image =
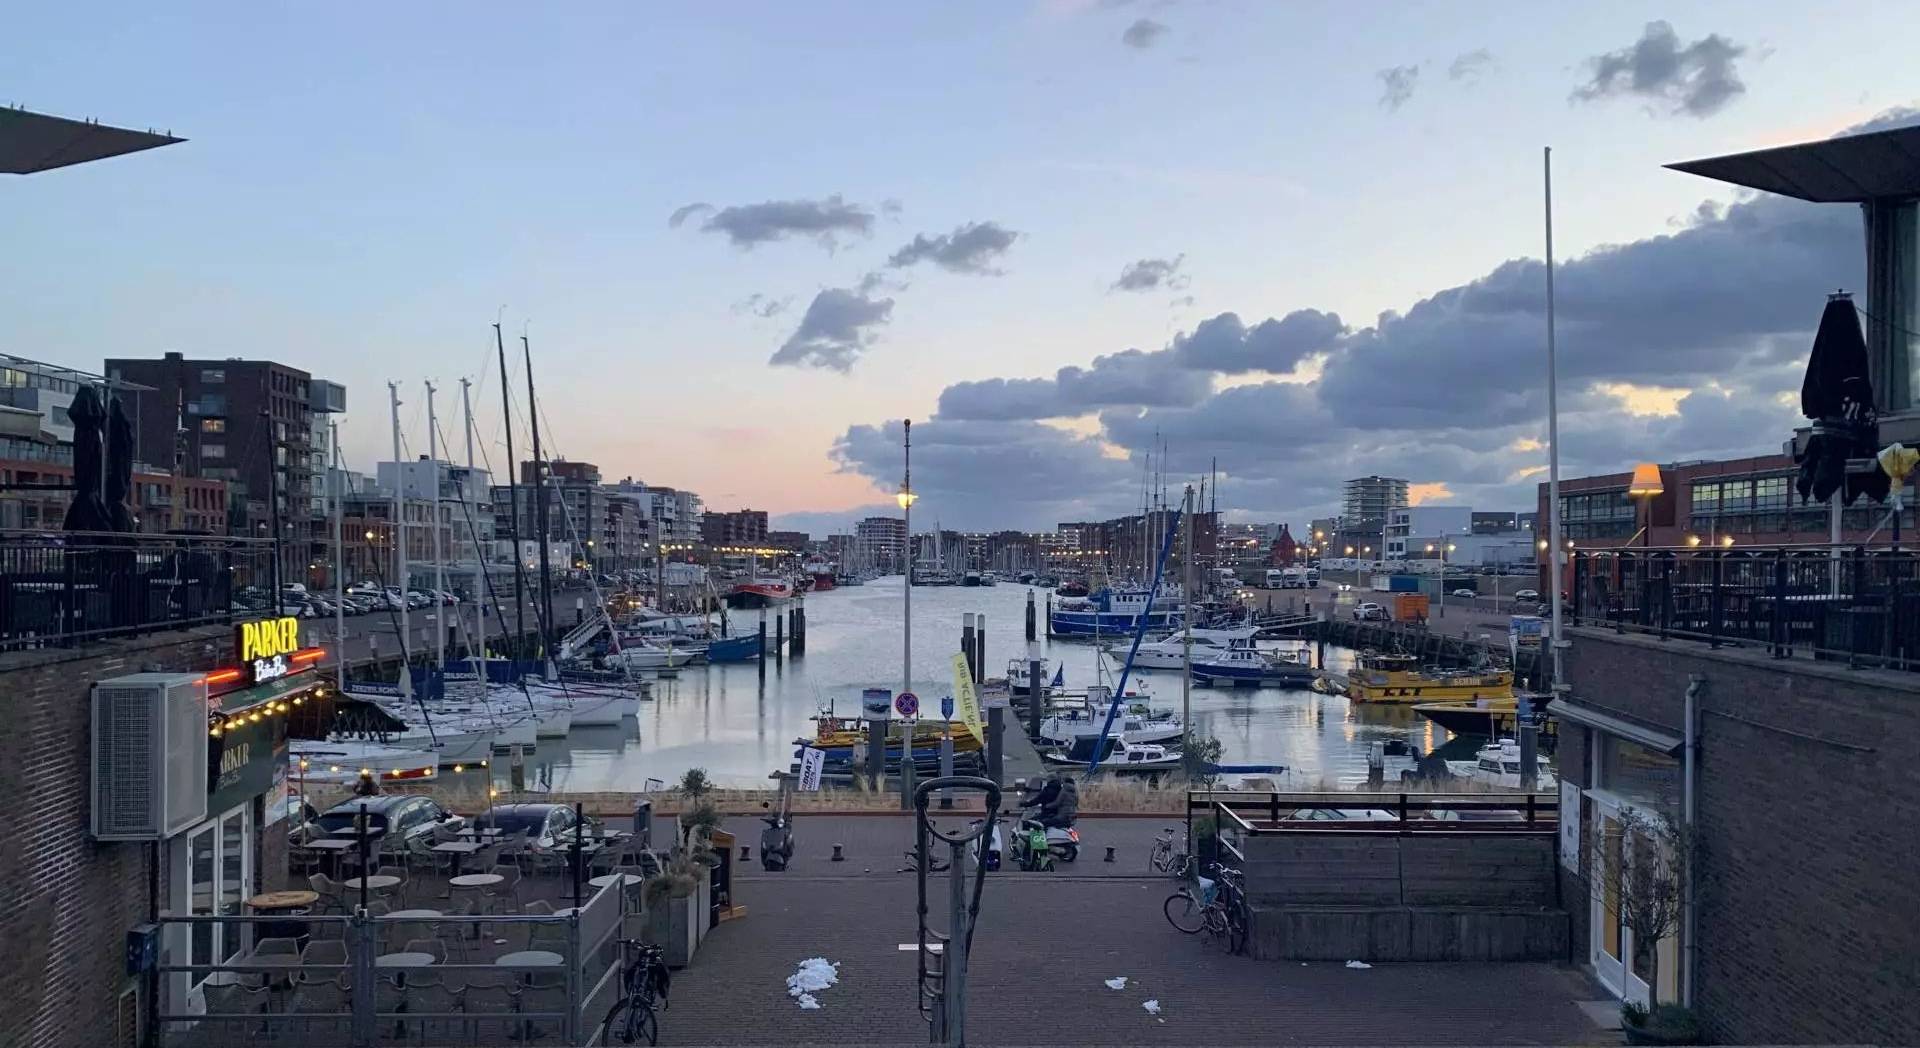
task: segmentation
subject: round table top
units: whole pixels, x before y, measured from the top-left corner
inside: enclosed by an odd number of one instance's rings
[[[343,888],[358,891],[362,886],[362,881],[368,890],[377,890],[394,887],[401,883],[401,878],[396,876],[375,874],[359,878],[351,878],[343,882]]]
[[[415,967],[428,966],[436,963],[437,957],[432,953],[403,951],[379,955],[375,960],[376,967]]]
[[[505,879],[503,875],[488,873],[468,874],[450,878],[448,883],[455,887],[485,887],[503,883]]]
[[[434,844],[430,850],[437,851],[474,853],[487,846],[479,841],[457,841],[447,841]]]
[[[549,951],[528,950],[505,954],[495,960],[496,965],[505,966],[558,966],[564,962],[564,958],[561,954]]]
[[[611,873],[591,878],[587,883],[596,888],[604,888],[615,885],[638,884],[643,880],[638,875],[619,873]]]
[[[442,911],[436,909],[418,908],[392,911],[385,915],[391,918],[420,919],[444,916]]]
[[[319,893],[308,890],[284,890],[259,894],[248,900],[248,907],[257,910],[274,910],[295,909],[311,906],[319,900]]]

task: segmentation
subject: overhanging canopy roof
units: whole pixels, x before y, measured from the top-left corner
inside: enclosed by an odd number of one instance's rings
[[[1551,713],[1557,718],[1568,721],[1634,742],[1647,748],[1673,756],[1678,756],[1683,748],[1684,740],[1671,732],[1655,727],[1631,721],[1610,711],[1569,699],[1558,699],[1552,704]]]
[[[1873,199],[1920,197],[1920,125],[1666,165],[1672,169],[1756,189],[1815,202],[1861,202]]]
[[[15,108],[0,108],[0,173],[29,174],[108,158],[171,144],[185,140],[166,134],[133,130],[35,113]]]

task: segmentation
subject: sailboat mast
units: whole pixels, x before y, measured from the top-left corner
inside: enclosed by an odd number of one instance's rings
[[[496,345],[501,382],[501,394],[507,458],[506,470],[509,495],[509,530],[514,570],[515,636],[509,647],[511,654],[516,655],[525,635],[524,615],[525,611],[524,576],[520,554],[519,507],[515,477],[516,465],[511,422],[510,385],[500,323],[493,324],[496,336]]]
[[[550,671],[552,662],[545,629],[546,617],[550,613],[551,605],[549,550],[549,510],[545,463],[541,446],[537,400],[534,383],[529,340],[524,334],[521,338],[528,386],[529,414],[533,447],[533,479],[537,501],[537,524],[539,539],[540,587],[539,596],[540,605],[536,609],[536,622],[542,625],[541,657],[546,668]],[[546,679],[552,679],[552,672],[547,672]]]
[[[344,694],[346,687],[345,623],[343,543],[342,539],[344,482],[345,474],[341,468],[341,457],[337,422],[329,421],[329,441],[333,454],[329,490],[332,495],[331,517],[336,637],[336,681],[338,690]]]
[[[400,402],[397,383],[389,382],[393,457],[395,465],[395,473],[392,503],[393,531],[395,542],[395,577],[399,594],[398,607],[400,637],[404,640],[409,636],[407,592],[410,588],[405,522],[404,471],[399,413]],[[410,667],[403,662],[398,685],[403,697],[412,698]]]
[[[466,448],[467,484],[473,484],[474,456],[474,426],[470,396],[471,381],[463,377],[460,381],[462,398],[464,439]],[[479,577],[473,593],[476,603],[483,600],[491,601],[490,586],[486,577],[488,557],[479,547],[478,537],[469,520],[469,540],[473,553],[474,570]],[[485,605],[481,605],[476,611],[475,619],[476,633],[470,660],[477,654],[479,665],[478,673],[482,686],[486,683],[485,663],[486,655],[485,639],[486,625]],[[461,501],[464,510],[467,504],[464,494]]]
[[[439,668],[445,669],[445,656],[446,630],[444,624],[445,606],[440,595],[445,590],[444,563],[440,524],[441,510],[438,437],[435,407],[435,386],[429,381],[425,383],[429,432],[429,489],[431,493],[429,522],[435,581],[434,585],[436,662]]]

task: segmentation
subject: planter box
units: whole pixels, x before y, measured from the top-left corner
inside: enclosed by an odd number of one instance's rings
[[[711,873],[698,880],[695,890],[686,896],[665,899],[647,910],[646,917],[649,938],[664,949],[666,963],[673,968],[683,968],[690,965],[711,920]]]

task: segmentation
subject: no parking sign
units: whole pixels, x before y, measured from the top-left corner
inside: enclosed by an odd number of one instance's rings
[[[894,699],[894,709],[902,718],[911,719],[916,719],[919,711],[919,700],[913,692],[903,691]]]

